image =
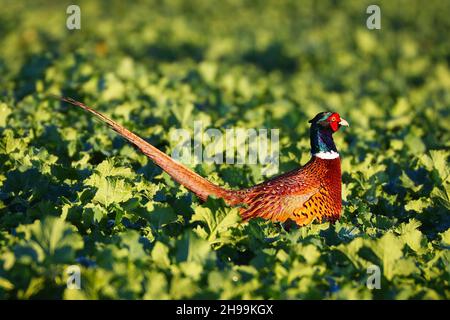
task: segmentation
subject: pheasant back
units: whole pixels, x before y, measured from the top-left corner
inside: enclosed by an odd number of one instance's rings
[[[307,225],[316,219],[320,222],[325,219],[333,222],[340,218],[341,210],[341,178],[340,159],[323,159],[313,156],[311,160],[303,167],[264,182],[251,188],[242,190],[237,192],[240,197],[240,201],[247,206],[240,210],[244,220],[259,217],[276,221],[284,222],[289,219],[294,221],[301,226]]]

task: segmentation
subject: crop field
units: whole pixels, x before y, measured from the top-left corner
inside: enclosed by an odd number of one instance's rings
[[[0,248],[0,299],[450,299],[450,291],[450,69],[450,1],[377,1],[381,11],[381,30],[366,27],[368,1],[241,1],[77,1],[81,12],[81,29],[67,29],[67,1],[0,1]],[[170,155],[178,145],[172,134],[181,128],[194,135],[194,122],[201,121],[206,128],[279,129],[279,175],[306,163],[310,159],[309,120],[322,110],[336,111],[351,124],[333,135],[342,160],[342,218],[335,223],[317,221],[304,227],[286,228],[283,224],[258,218],[242,223],[238,208],[228,207],[222,199],[209,198],[205,203],[169,177],[146,156],[89,113],[55,99],[52,95],[76,98],[115,120]],[[213,163],[201,162],[186,164],[206,179],[230,189],[249,187],[270,177],[260,164]],[[68,277],[78,273],[79,281],[68,285]]]

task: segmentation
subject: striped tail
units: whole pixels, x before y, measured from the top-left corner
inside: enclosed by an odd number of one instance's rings
[[[156,164],[167,173],[176,181],[190,190],[205,202],[208,196],[214,196],[218,198],[223,198],[228,204],[232,204],[236,202],[235,196],[235,192],[220,187],[210,182],[180,163],[176,161],[150,144],[140,137],[99,112],[71,98],[61,97],[57,98],[72,105],[77,106],[93,114],[102,121],[107,124],[120,135],[126,139],[138,148]]]

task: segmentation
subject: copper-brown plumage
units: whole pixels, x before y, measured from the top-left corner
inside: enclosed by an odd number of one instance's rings
[[[341,182],[340,159],[325,160],[314,156],[305,166],[272,179],[268,180],[263,183],[247,189],[236,192],[242,196],[241,201],[248,206],[242,213],[242,218],[247,219],[258,217],[283,222],[289,219],[293,220],[299,225],[305,225],[317,218],[320,222],[324,218],[333,221],[339,219],[341,210]]]
[[[311,143],[313,151],[317,151],[303,167],[281,175],[249,188],[238,190],[227,190],[210,182],[182,164],[176,161],[135,134],[104,115],[78,101],[68,98],[59,98],[64,101],[89,111],[138,148],[176,181],[190,190],[205,202],[209,195],[224,199],[226,203],[232,206],[241,205],[241,214],[244,220],[256,217],[260,217],[274,221],[284,222],[289,219],[301,226],[309,224],[316,219],[320,222],[324,219],[335,222],[341,215],[341,170],[339,157],[331,159],[319,157],[322,151],[331,150],[328,154],[332,154],[334,145],[331,138],[331,146],[328,137],[337,130],[341,124],[348,125],[346,121],[342,119],[335,113],[322,113],[317,116],[319,136],[311,135]]]

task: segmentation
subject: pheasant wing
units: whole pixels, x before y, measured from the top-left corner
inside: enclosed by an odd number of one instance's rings
[[[305,203],[309,201],[313,196],[320,192],[321,186],[319,177],[310,173],[305,167],[295,170],[267,181],[261,184],[245,190],[243,202],[248,206],[242,209],[242,216],[244,220],[256,217],[260,217],[274,221],[284,222],[288,219],[296,220],[300,220],[300,217],[295,217],[294,213],[303,208]]]

